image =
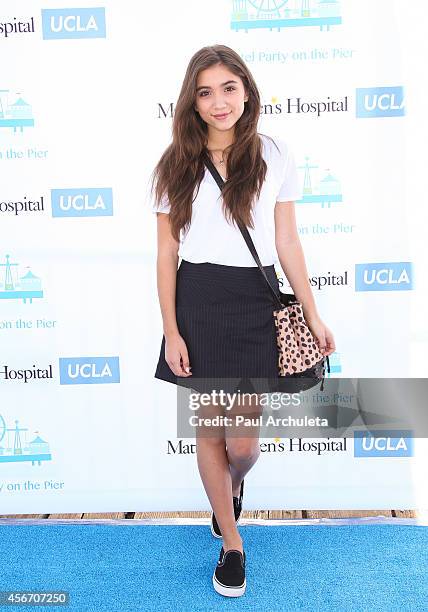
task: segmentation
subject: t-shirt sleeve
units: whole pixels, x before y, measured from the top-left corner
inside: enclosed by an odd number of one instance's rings
[[[302,188],[296,164],[295,157],[292,151],[285,143],[280,141],[282,166],[280,187],[276,199],[277,202],[281,202],[296,201],[302,199]]]
[[[164,213],[169,214],[170,210],[170,204],[166,194],[165,194],[161,200],[159,207],[157,207],[155,202],[153,202],[152,208],[152,212],[155,213],[159,212],[160,213]]]
[[[150,177],[149,176],[144,186],[143,199],[145,208],[153,213],[161,212],[162,213],[170,213],[170,204],[165,193],[158,207],[156,207],[155,195],[151,188],[152,186]]]

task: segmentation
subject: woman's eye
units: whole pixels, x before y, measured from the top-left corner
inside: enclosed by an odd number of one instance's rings
[[[205,97],[204,94],[210,93],[207,91],[202,91],[201,93],[200,91],[199,97]],[[234,91],[236,88],[233,86],[230,86],[226,87],[226,90]]]

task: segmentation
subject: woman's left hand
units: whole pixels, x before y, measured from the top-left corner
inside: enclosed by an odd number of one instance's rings
[[[309,317],[305,315],[305,319],[312,333],[316,340],[319,347],[320,352],[326,357],[333,353],[336,349],[334,338],[332,333],[328,327],[322,321],[319,316]]]

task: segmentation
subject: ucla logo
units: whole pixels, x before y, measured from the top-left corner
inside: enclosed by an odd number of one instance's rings
[[[391,117],[404,116],[405,112],[403,86],[397,86],[395,87],[361,88],[356,90],[356,118]]]
[[[383,263],[364,263],[355,265],[355,291],[403,291],[413,289],[412,266],[412,262],[385,262]]]
[[[409,457],[413,456],[413,431],[401,431],[387,430],[385,431],[376,431],[375,433],[358,431],[354,432],[354,457]]]
[[[111,188],[75,188],[71,189],[51,189],[52,217],[74,217],[97,216],[113,216],[113,197]]]
[[[120,383],[119,361],[119,357],[78,357],[76,358],[59,358],[60,384],[66,385],[77,384],[99,384]]]
[[[64,9],[42,9],[42,23],[43,39],[66,39],[89,38],[106,38],[106,33],[105,12],[105,8],[68,8]]]

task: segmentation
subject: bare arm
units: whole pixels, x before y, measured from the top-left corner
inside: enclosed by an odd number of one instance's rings
[[[275,244],[281,266],[289,281],[297,300],[302,303],[303,312],[307,323],[318,343],[321,351],[326,357],[336,350],[335,342],[332,332],[322,321],[318,313],[309,280],[303,251],[297,229],[295,214],[295,202],[280,203],[276,202],[274,215],[275,221]]]
[[[315,302],[311,287],[309,283],[307,270],[302,247],[298,233],[296,223],[294,202],[288,202],[286,203],[276,203],[275,208],[275,244],[281,266],[289,282],[298,301],[302,303],[305,318],[312,318],[318,316]]]
[[[176,278],[178,263],[178,254],[179,244],[173,237],[170,230],[170,226],[169,215],[164,213],[157,213],[157,288],[163,322],[163,329],[165,337],[171,334],[178,333],[175,302],[176,294]]]
[[[181,336],[178,328],[176,316],[176,285],[179,243],[171,235],[169,214],[157,212],[157,234],[158,238],[157,249],[157,282],[158,294],[163,322],[163,328],[165,339],[165,359],[168,365],[175,375],[184,377],[191,376],[187,347],[184,340]]]

